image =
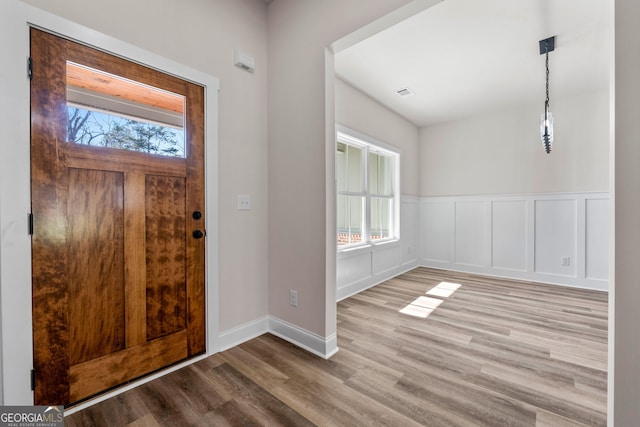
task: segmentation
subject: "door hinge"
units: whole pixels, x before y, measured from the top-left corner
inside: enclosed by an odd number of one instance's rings
[[[28,213],[28,233],[29,235],[33,235],[34,233],[34,224],[33,215],[32,213]]]
[[[35,390],[36,378],[35,371],[33,368],[30,373],[31,389],[33,391]]]
[[[27,61],[27,75],[29,79],[32,79],[33,75],[33,61],[31,57],[29,57]]]

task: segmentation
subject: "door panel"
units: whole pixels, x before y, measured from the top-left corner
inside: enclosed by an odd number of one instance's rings
[[[32,208],[35,222],[32,240],[33,285],[34,365],[36,372],[35,403],[39,405],[70,404],[205,351],[204,262],[205,240],[191,236],[194,229],[204,230],[204,217],[194,220],[191,211],[204,212],[204,91],[203,87],[32,28],[31,52],[34,66],[31,88],[32,128]],[[78,127],[71,133],[69,113],[79,103],[104,97],[116,99],[111,105],[137,104],[117,112],[119,122],[81,131],[101,133],[103,138],[67,141],[67,135],[77,135]],[[184,146],[176,155],[160,153],[149,135],[152,129],[168,142],[173,129],[184,134]],[[142,116],[128,116],[126,111],[143,111],[154,108],[153,119]],[[171,123],[157,122],[167,104],[171,107]],[[87,103],[86,111],[98,118],[102,110]],[[183,114],[184,127],[176,129],[176,114]],[[69,83],[75,87],[72,101],[67,100]],[[101,93],[94,97],[87,88]],[[100,73],[110,73],[103,82]]]
[[[124,313],[124,294],[123,187],[123,173],[71,168],[69,172],[68,221],[69,275],[69,314],[70,336],[69,354],[71,365],[87,361],[125,348]]]
[[[184,179],[177,177],[167,177],[148,175],[146,179],[146,265],[147,274],[146,293],[147,317],[147,341],[184,329],[186,321],[186,289],[185,284],[186,270],[184,261],[186,256],[185,237],[185,194],[186,190]]]
[[[69,398],[70,402],[76,402],[87,397],[91,396],[151,372],[149,368],[149,359],[153,360],[153,366],[158,366],[154,370],[164,367],[188,357],[187,348],[187,335],[185,330],[177,333],[111,354],[107,356],[71,366],[69,373],[70,385],[70,391]]]

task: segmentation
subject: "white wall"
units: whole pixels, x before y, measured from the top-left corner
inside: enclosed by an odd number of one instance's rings
[[[418,130],[415,125],[339,78],[335,79],[335,115],[337,123],[364,134],[397,148],[401,153],[401,191],[403,195],[418,196]]]
[[[94,0],[66,0],[62,2],[53,2],[46,0],[23,0],[28,3],[116,38],[220,78],[219,154],[220,162],[219,182],[220,250],[220,331],[225,330],[267,314],[267,121],[267,38],[266,5],[258,0],[191,0],[186,8],[184,2],[177,0],[111,0],[107,2]],[[233,66],[233,52],[236,47],[256,57],[256,69],[252,75]],[[251,194],[252,211],[237,211],[237,194]]]
[[[420,128],[420,196],[551,193],[560,192],[609,191],[609,95],[607,90],[563,99],[554,99],[552,106],[555,122],[553,151],[548,156],[545,152],[539,136],[540,116],[542,103],[488,113],[462,120]]]
[[[335,116],[333,57],[326,49],[333,43],[399,7],[408,4],[409,0],[388,0],[383,2],[328,0],[319,1],[275,0],[268,8],[269,43],[269,311],[271,315],[325,339],[328,353],[335,349],[336,318],[335,215],[335,136],[333,128]],[[288,305],[288,294],[291,289],[298,291],[298,308]],[[424,9],[438,0],[418,0],[418,4]]]
[[[421,265],[437,268],[601,290],[606,291],[608,287],[608,263],[610,204],[608,193],[545,194],[506,196],[480,196],[426,197],[420,198],[420,222]],[[563,258],[568,258],[568,264],[563,266]]]
[[[395,148],[400,152],[401,166],[400,237],[399,241],[374,245],[338,252],[337,257],[337,299],[340,300],[363,290],[415,267],[418,261],[418,201],[416,197],[418,184],[418,130],[416,126],[342,80],[338,77],[335,81],[335,115],[337,123]]]

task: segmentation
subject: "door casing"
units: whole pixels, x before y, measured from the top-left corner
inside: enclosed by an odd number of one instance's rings
[[[207,153],[206,164],[209,174],[207,178],[207,200],[206,217],[209,236],[217,236],[217,190],[216,180],[217,158],[215,138],[215,132],[211,132],[217,124],[216,117],[210,113],[217,111],[217,80],[209,76],[188,70],[186,74],[191,74],[190,80],[203,81],[208,81],[207,88]],[[207,285],[207,307],[209,315],[207,317],[207,353],[211,354],[217,351],[217,316],[210,313],[217,312],[217,267],[217,248],[216,241],[210,237],[208,242],[207,259],[208,270]],[[121,42],[113,41],[115,46],[121,48]],[[100,41],[104,42],[105,36],[99,36]],[[45,25],[50,29],[56,25]],[[80,28],[79,31],[83,33],[85,29]],[[114,52],[118,49],[107,49]],[[155,66],[155,68],[167,68],[165,67]],[[5,363],[5,371],[9,365]],[[58,21],[54,16],[52,21]],[[133,51],[138,50],[129,46]],[[172,67],[176,64],[168,64]]]

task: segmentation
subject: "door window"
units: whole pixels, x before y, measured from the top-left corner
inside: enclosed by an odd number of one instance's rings
[[[185,97],[173,93],[68,61],[66,66],[67,92],[67,140],[81,145],[112,148],[165,156],[185,157],[184,112]]]

